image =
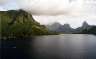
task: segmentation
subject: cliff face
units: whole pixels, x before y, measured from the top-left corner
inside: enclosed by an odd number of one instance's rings
[[[0,11],[0,34],[3,36],[9,36],[7,37],[12,36],[13,38],[13,36],[17,37],[18,36],[24,36],[39,35],[43,35],[48,33],[48,31],[46,27],[41,25],[37,22],[35,21],[31,14],[28,13],[22,10],[11,10],[9,11]]]

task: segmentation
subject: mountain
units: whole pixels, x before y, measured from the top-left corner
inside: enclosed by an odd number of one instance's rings
[[[84,30],[87,29],[87,30],[91,28],[91,24],[90,26],[86,21],[84,21],[81,27],[76,28],[74,33],[80,33]]]
[[[62,25],[62,26],[58,28],[58,31],[62,33],[72,33],[73,31],[73,30],[69,24],[66,24]]]
[[[96,36],[96,26],[92,26],[88,29],[85,29],[80,32],[82,34],[95,34]]]
[[[60,23],[56,22],[54,24],[50,25],[46,25],[47,28],[51,31],[58,31],[58,28],[62,26]]]
[[[0,26],[0,35],[2,35],[2,37],[23,37],[37,35],[45,35],[49,34],[49,32],[47,28],[43,25],[41,25],[37,22],[35,21],[31,14],[28,13],[22,10],[10,10],[8,11],[0,11],[0,21],[1,25]]]
[[[91,28],[90,27],[90,25],[85,21],[84,20],[82,27],[80,28],[85,29]]]
[[[77,34],[87,34],[89,30],[90,34],[91,32],[94,33],[90,30],[93,30],[96,32],[96,30],[94,30],[96,28],[96,27],[92,26],[94,25],[90,25],[85,21],[84,21],[81,27],[79,27],[75,29],[71,28],[69,24],[66,24],[62,25],[59,23],[55,23],[51,25],[48,26],[47,24],[47,28],[51,31],[54,31],[59,33],[72,34],[70,33]]]
[[[71,28],[69,24],[66,24],[62,25],[59,23],[55,23],[51,25],[47,25],[46,27],[51,31],[53,31],[61,33],[72,33],[74,31],[73,28]]]
[[[93,26],[85,32],[88,34],[95,34],[96,36],[96,26]]]

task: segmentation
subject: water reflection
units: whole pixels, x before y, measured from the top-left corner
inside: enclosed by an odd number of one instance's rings
[[[67,35],[48,36],[36,37],[34,41],[34,51],[36,55],[37,56],[39,56],[34,58],[39,59],[39,58],[44,59],[89,59],[87,58],[91,59],[89,58],[93,59],[96,59],[95,54],[96,56],[96,50],[95,52],[96,48],[96,37],[92,35],[79,35],[81,34],[77,35],[73,35],[65,34]]]
[[[90,35],[76,34],[72,35],[74,34],[66,34],[62,35],[54,35],[44,36],[40,36],[29,39],[27,39],[29,38],[25,39],[21,40],[23,39],[16,40],[16,48],[8,49],[4,49],[7,50],[3,52],[5,52],[5,54],[3,53],[4,56],[8,56],[7,57],[2,59],[6,59],[8,58],[13,59],[96,59],[96,36]]]

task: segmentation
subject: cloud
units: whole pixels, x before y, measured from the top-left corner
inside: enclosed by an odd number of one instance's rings
[[[19,9],[19,7],[17,3],[16,4],[16,0],[0,0],[1,5],[0,3],[0,5],[2,9],[0,9],[1,10],[15,10]]]
[[[96,8],[96,1],[94,0],[0,0],[0,4],[8,4],[8,2],[11,2],[10,6],[11,5],[12,7],[13,4],[11,3],[17,3],[18,6],[22,9],[28,11],[28,12],[33,14],[34,15],[65,15],[78,16],[82,16],[87,15],[91,13],[92,14],[96,14],[96,10],[95,12]]]
[[[33,14],[34,15],[66,15],[77,16],[81,16],[88,15],[88,13],[91,14],[89,13],[94,14],[96,13],[95,9],[96,11],[96,1],[92,0],[22,0],[24,1],[20,0],[17,0],[18,5],[22,8],[21,9],[28,11],[28,12]]]
[[[82,26],[82,24],[85,20],[86,21],[91,25],[96,25],[96,16],[92,15],[86,16],[77,16],[79,17],[69,16],[61,15],[53,16],[55,15],[51,16],[42,15],[38,16],[39,15],[35,16],[32,17],[34,17],[36,21],[40,22],[42,24],[46,25],[51,24],[55,22],[59,22],[59,23],[63,24],[67,23],[71,25],[71,27],[76,28]]]
[[[72,27],[80,26],[83,21],[86,21],[90,23],[88,24],[96,24],[95,21],[96,23],[96,0],[0,0],[0,5],[4,5],[5,8],[10,9],[14,9],[18,8],[18,7],[32,14],[33,16],[34,14],[34,18],[42,24],[46,24],[55,22],[59,22],[63,24],[63,23],[67,23],[71,24]],[[16,8],[14,8],[15,6]]]
[[[0,5],[7,3],[9,0],[0,0]]]
[[[78,8],[79,6],[78,2],[79,1],[75,2],[75,4],[74,3],[70,3],[70,1],[68,0],[26,0],[20,1],[22,0],[17,0],[17,2],[21,8],[30,12],[33,14],[40,15],[38,14],[42,15],[40,14],[44,15],[42,14],[46,15],[44,14],[49,15],[53,15],[66,14],[66,15],[74,11],[71,10],[79,10],[80,12],[80,8]],[[78,5],[74,5],[76,4],[77,4]]]
[[[29,12],[30,14],[31,12],[33,16],[34,14],[34,18],[39,22],[42,24],[47,24],[55,22],[59,22],[63,24],[66,23],[72,24],[70,25],[75,28],[79,26],[81,26],[83,21],[87,21],[88,23],[92,25],[92,24],[96,24],[95,21],[96,23],[96,0],[23,0],[23,3],[22,0],[17,0],[18,5],[23,9]]]
[[[0,11],[6,11],[6,9],[4,9],[4,8],[0,6]]]

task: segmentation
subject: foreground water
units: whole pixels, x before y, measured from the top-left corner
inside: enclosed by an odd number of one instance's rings
[[[2,59],[96,59],[96,36],[92,35],[84,34],[66,34],[62,35],[54,35],[44,36],[40,36],[29,39],[28,38],[26,39],[17,40],[14,42],[15,41],[7,42],[4,46],[4,42],[2,43],[3,48],[1,52],[2,52]],[[11,43],[13,44],[10,44]]]

